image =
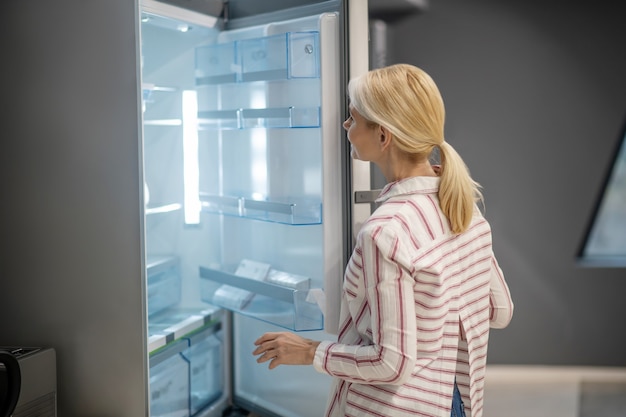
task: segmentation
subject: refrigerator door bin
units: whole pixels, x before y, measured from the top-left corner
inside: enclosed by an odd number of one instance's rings
[[[320,111],[319,107],[302,108],[300,107],[280,107],[268,109],[249,109],[227,110],[210,110],[198,112],[198,121],[200,128],[207,129],[243,129],[266,128],[292,128],[320,127]]]
[[[263,128],[315,128],[320,127],[320,111],[319,107],[304,108],[291,106],[293,107],[253,109],[223,110],[203,111],[198,112],[198,117],[199,127],[205,129],[240,129]]]
[[[241,40],[237,42],[241,61],[241,82],[264,80],[263,81],[301,77],[310,78],[319,76],[318,47],[318,32],[288,32],[288,33],[258,38]]]
[[[189,347],[182,353],[190,365],[191,414],[194,415],[199,411],[217,399],[222,395],[224,388],[224,370],[222,356],[222,342],[217,332],[220,330],[220,326],[209,326],[197,330],[185,338],[189,340]]]
[[[241,124],[243,128],[314,128],[320,126],[320,112],[319,107],[308,108],[290,107],[282,108],[248,109],[243,109],[240,113],[242,119]]]
[[[242,197],[212,195],[208,193],[200,193],[200,199],[202,203],[202,210],[208,213],[220,214],[291,225],[310,225],[321,224],[322,220],[321,216],[322,208],[321,203],[313,201],[291,202],[286,202],[255,200]]]
[[[218,84],[237,82],[238,78],[236,51],[234,42],[228,42],[209,45],[196,48],[195,57],[196,67],[195,76],[197,85]]]
[[[209,45],[198,47],[196,51],[196,85],[222,84],[237,82],[265,81],[298,78],[318,78],[320,73],[319,60],[319,32],[289,32],[276,35],[259,37]]]
[[[201,288],[201,295],[203,300],[214,305],[291,330],[300,331],[319,330],[323,329],[323,314],[313,294],[322,292],[319,288],[312,290],[308,288],[308,281],[303,277],[299,280],[297,275],[291,275],[296,278],[287,283],[283,277],[284,286],[273,283],[281,281],[268,282],[267,278],[260,280],[244,277],[220,270],[200,266]],[[271,279],[273,273],[267,275]],[[305,289],[297,289],[298,285]]]
[[[241,110],[236,109],[234,110],[207,110],[198,112],[198,128],[203,130],[210,129],[218,130],[229,129],[241,129]]]
[[[313,111],[315,116],[320,110],[320,78],[294,78],[268,81],[261,81],[245,83],[234,83],[214,85],[197,85],[199,129],[214,129],[218,128],[233,129],[255,126],[250,124],[251,118],[238,112],[248,110],[249,112],[269,109],[268,115],[262,114],[255,117],[267,120],[261,127],[321,127],[321,120],[311,119],[315,122],[302,123],[300,115],[281,115],[281,119],[285,119],[289,116],[289,123],[283,121],[281,125],[271,120],[279,118],[273,114],[279,111],[286,112],[293,108],[300,112],[306,108],[308,112]],[[242,119],[248,122],[248,126],[242,124]]]

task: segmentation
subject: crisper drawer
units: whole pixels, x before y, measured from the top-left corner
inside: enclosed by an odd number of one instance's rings
[[[177,257],[157,257],[149,256],[147,262],[147,274],[148,314],[151,316],[179,303],[181,295],[181,281],[179,261]]]
[[[221,397],[224,391],[223,344],[221,338],[221,323],[212,323],[185,335],[159,349],[150,356],[150,390],[151,396],[150,411],[150,417],[182,417],[198,415],[201,411],[212,404]]]
[[[203,46],[196,49],[196,83],[200,85],[238,82],[263,81],[281,79],[306,78],[318,78],[320,73],[319,52],[319,34],[316,30],[306,32],[290,32],[282,34],[261,37]]]
[[[188,348],[188,340],[183,339],[171,344],[165,349],[150,357],[150,417],[186,417],[190,416],[190,396],[189,363],[183,354],[184,350]]]
[[[217,332],[219,326],[211,326],[199,330],[193,334],[187,337],[189,342],[189,346],[183,353],[189,364],[190,378],[190,404],[191,414],[194,415],[204,408],[218,399],[222,395],[224,388],[224,372],[222,356],[222,343]]]

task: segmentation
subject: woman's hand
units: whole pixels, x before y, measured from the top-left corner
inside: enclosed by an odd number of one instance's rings
[[[255,341],[256,348],[253,353],[255,355],[262,355],[257,358],[257,363],[263,363],[270,360],[269,369],[273,369],[279,365],[309,365],[313,363],[315,351],[320,342],[304,338],[289,332],[268,332]]]

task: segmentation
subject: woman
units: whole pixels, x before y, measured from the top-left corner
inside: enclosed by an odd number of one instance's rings
[[[313,364],[316,370],[335,377],[326,415],[331,416],[466,416],[481,417],[483,410],[483,396],[489,328],[503,328],[511,321],[513,305],[507,285],[492,250],[490,227],[475,203],[483,197],[459,155],[444,139],[445,112],[442,98],[433,80],[421,69],[403,63],[369,72],[349,82],[350,116],[343,124],[350,142],[352,157],[377,164],[388,182],[377,200],[382,203],[360,230],[344,278],[338,342],[313,341],[288,332],[266,333],[255,342],[259,363],[270,361],[269,369],[285,364]],[[440,165],[434,166],[429,161],[435,150],[440,154]]]

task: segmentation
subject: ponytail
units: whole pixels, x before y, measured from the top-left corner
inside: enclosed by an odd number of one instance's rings
[[[482,201],[483,197],[480,189],[480,185],[471,178],[469,171],[467,167],[460,156],[452,146],[443,140],[439,146],[441,163],[439,197],[440,205],[450,224],[450,228],[454,234],[459,234],[465,232],[468,228],[471,222],[473,216],[477,201]]]
[[[370,71],[350,81],[348,88],[351,103],[366,120],[385,127],[393,134],[395,147],[415,160],[431,157],[434,150],[439,149],[441,167],[439,173],[440,177],[439,200],[442,211],[447,218],[452,232],[456,235],[467,230],[472,220],[477,201],[482,201],[480,186],[471,177],[468,169],[458,153],[444,139],[445,110],[443,100],[437,86],[429,75],[419,68],[408,64],[397,64]]]

